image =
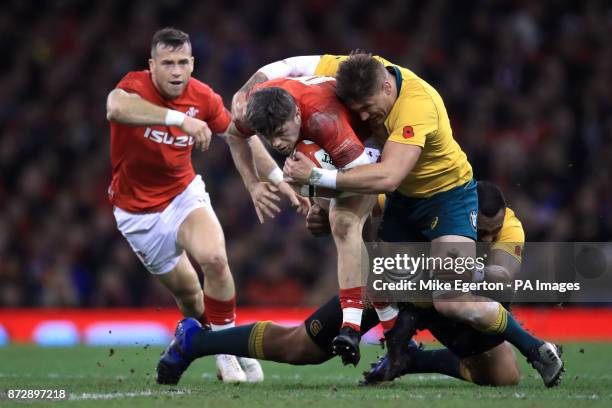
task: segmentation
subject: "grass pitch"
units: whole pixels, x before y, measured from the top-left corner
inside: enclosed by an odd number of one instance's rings
[[[502,388],[480,387],[439,375],[417,375],[407,376],[391,384],[374,387],[363,387],[358,385],[360,374],[382,351],[376,346],[363,346],[362,362],[357,369],[342,366],[338,358],[323,365],[299,367],[263,362],[266,379],[263,384],[226,385],[216,379],[213,358],[200,359],[190,367],[178,387],[158,386],[155,382],[154,368],[161,352],[161,348],[144,346],[114,348],[88,347],[64,348],[43,348],[32,346],[0,346],[0,406],[49,406],[51,401],[29,400],[6,400],[6,391],[10,389],[65,389],[69,396],[68,400],[56,402],[52,406],[117,407],[238,407],[242,408],[263,406],[267,408],[300,406],[369,407],[379,406],[402,407],[416,406],[457,407],[612,407],[612,344],[596,343],[564,344],[566,371],[562,384],[554,389],[546,389],[535,371],[521,360],[522,381],[519,386]]]

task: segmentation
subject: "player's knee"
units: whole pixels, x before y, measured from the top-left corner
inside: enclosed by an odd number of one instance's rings
[[[514,386],[519,384],[520,380],[520,374],[517,366],[513,369],[505,372],[496,377],[495,381],[494,386]]]
[[[486,306],[484,303],[460,301],[454,301],[435,299],[433,303],[437,312],[446,317],[453,320],[460,321],[473,326],[478,326],[480,325],[484,315]]]
[[[436,311],[442,315],[446,317],[451,319],[455,319],[464,313],[463,302],[455,302],[446,300],[434,299],[433,305]]]
[[[474,364],[467,363],[472,380],[475,384],[489,386],[513,386],[519,384],[520,380],[520,371],[513,348],[509,343],[505,342],[484,354],[485,359],[480,358],[480,360]]]
[[[513,352],[511,356],[507,356],[501,364],[496,365],[496,369],[494,374],[492,377],[490,385],[495,386],[509,386],[518,385],[520,381],[520,370],[517,363],[516,359]]]
[[[226,255],[225,251],[213,251],[203,254],[195,255],[195,259],[204,271],[207,277],[213,278],[219,278],[223,277],[228,265],[227,255]]]
[[[512,386],[518,385],[520,381],[520,373],[517,366],[509,369],[498,367],[495,372],[480,376],[477,374],[474,375],[472,379],[475,384],[483,386],[491,386],[495,387]]]
[[[353,235],[360,237],[360,231],[358,230],[359,224],[359,220],[354,216],[350,214],[342,213],[332,213],[330,217],[331,232],[335,239],[343,241],[349,239]]]

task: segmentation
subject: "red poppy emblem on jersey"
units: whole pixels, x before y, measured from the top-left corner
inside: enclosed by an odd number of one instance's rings
[[[521,256],[521,248],[518,244],[516,247],[515,245],[515,255],[517,256]]]
[[[413,129],[412,126],[405,126],[403,129],[403,138],[408,139],[413,137],[414,135]]]

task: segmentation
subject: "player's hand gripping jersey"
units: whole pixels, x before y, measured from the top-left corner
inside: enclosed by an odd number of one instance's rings
[[[262,88],[269,87],[278,87],[284,89],[293,97],[300,112],[301,118],[300,136],[298,141],[309,140],[317,144],[331,156],[332,163],[338,168],[350,167],[355,164],[355,160],[360,159],[358,164],[366,164],[360,160],[365,157],[365,150],[363,142],[369,135],[364,125],[337,98],[335,92],[336,83],[334,78],[313,76],[309,77],[284,78],[267,81],[257,85],[252,89],[251,94]],[[240,129],[242,133],[250,135],[254,133],[247,129]]]
[[[111,122],[111,148],[112,180],[109,190],[109,197],[112,204],[128,212],[137,213],[162,211],[172,199],[181,193],[195,177],[191,161],[191,156],[194,140],[178,127],[160,126],[130,126]],[[205,84],[192,77],[181,96],[173,100],[164,99],[154,86],[149,71],[129,72],[115,87],[130,93],[135,93],[153,104],[182,112],[189,116],[206,122],[213,133],[220,133],[226,130],[230,122],[230,116],[223,105],[221,97]]]

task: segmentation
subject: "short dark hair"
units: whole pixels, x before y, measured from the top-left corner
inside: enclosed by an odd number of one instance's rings
[[[384,70],[383,64],[372,56],[372,54],[358,51],[352,53],[346,60],[339,64],[339,68],[336,74],[336,93],[339,99],[346,103],[354,102],[358,102],[375,94],[381,81]]]
[[[249,96],[247,107],[246,118],[247,125],[254,131],[259,134],[266,136],[272,134],[293,116],[297,110],[294,98],[284,89],[277,87],[267,87],[257,90]]]
[[[477,182],[477,186],[479,211],[482,215],[489,217],[493,217],[502,209],[506,209],[506,202],[502,192],[497,185],[489,181],[482,180]]]
[[[168,47],[173,51],[181,47],[185,44],[191,45],[190,38],[188,34],[178,29],[171,27],[166,27],[157,31],[153,36],[151,46],[151,55],[153,55],[158,44]]]

